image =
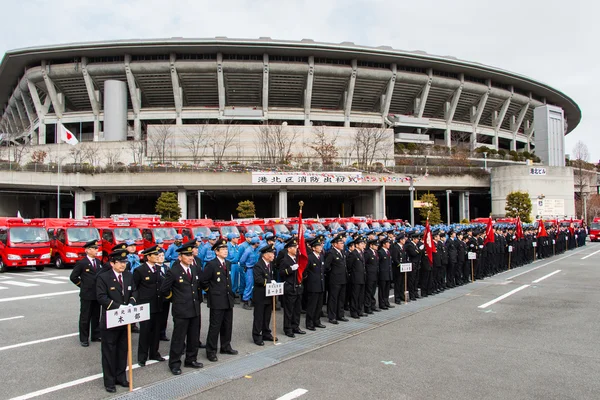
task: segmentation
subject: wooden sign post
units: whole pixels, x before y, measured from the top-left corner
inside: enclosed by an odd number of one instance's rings
[[[275,345],[277,341],[276,336],[276,297],[284,294],[284,282],[279,283],[275,281],[270,282],[272,283],[267,283],[266,288],[266,297],[272,297],[272,316],[273,328],[272,332],[274,337],[273,344]]]
[[[468,252],[468,258],[471,262],[471,271],[472,281],[473,283],[475,279],[474,274],[474,261],[476,258],[476,253],[474,252]]]
[[[405,302],[406,304],[409,300],[410,295],[407,289],[407,283],[408,279],[407,274],[412,271],[412,263],[408,262],[410,263],[401,263],[400,266],[400,272],[405,274],[404,275],[404,282],[405,280],[404,291]]]

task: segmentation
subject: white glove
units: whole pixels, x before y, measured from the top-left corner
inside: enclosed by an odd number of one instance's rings
[[[295,264],[291,266],[292,270],[295,271],[299,268],[299,265],[297,264]]]
[[[277,283],[274,279],[273,281],[272,279],[271,284],[276,284]]]
[[[423,250],[424,249],[424,245],[420,245],[419,248],[419,250]]]

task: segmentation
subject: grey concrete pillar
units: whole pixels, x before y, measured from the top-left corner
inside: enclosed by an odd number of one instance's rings
[[[127,95],[128,91],[126,82],[115,80],[106,80],[104,84],[104,141],[127,141]]]
[[[45,145],[46,143],[46,127],[45,123],[41,120],[39,123],[38,132],[38,144],[41,145]]]
[[[381,187],[374,190],[373,203],[373,208],[372,212],[373,218],[377,219],[381,219],[385,218],[386,210],[386,190],[385,185]]]
[[[116,201],[116,196],[112,195],[104,195],[102,196],[101,197],[101,204],[100,206],[101,210],[100,211],[101,217],[110,217],[111,213],[110,212],[110,205],[111,203]]]
[[[183,219],[187,219],[187,192],[185,189],[182,189],[178,190],[178,203],[180,207],[181,211],[181,218]]]
[[[470,220],[469,209],[470,206],[469,201],[469,192],[467,191],[462,191],[464,192],[459,192],[459,219],[461,220],[465,219]]]
[[[198,190],[197,193],[197,217],[198,219],[202,219],[203,218],[202,211],[202,195],[204,192],[204,190]]]
[[[283,188],[279,190],[277,215],[281,218],[287,218],[287,189]]]
[[[79,190],[75,192],[74,211],[74,215],[75,219],[82,219],[86,214],[86,202],[95,200],[95,196],[93,192],[86,192]]]

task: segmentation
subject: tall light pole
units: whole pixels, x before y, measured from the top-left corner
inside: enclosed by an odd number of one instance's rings
[[[484,168],[487,172],[487,154],[488,154],[487,152],[483,152],[484,158]]]
[[[452,192],[452,190],[446,190],[446,197],[447,215],[447,225],[450,225],[450,219],[451,221],[450,214],[450,195]]]
[[[197,217],[198,219],[202,219],[202,193],[204,193],[204,190],[198,190],[197,193],[197,212],[198,216]]]
[[[409,188],[410,194],[410,216],[411,226],[414,226],[414,190],[415,192],[413,177],[409,175],[409,180],[410,184]]]

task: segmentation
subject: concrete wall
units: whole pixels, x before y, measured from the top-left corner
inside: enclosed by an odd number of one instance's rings
[[[39,202],[34,195],[25,193],[23,194],[0,194],[0,216],[7,217],[5,216],[16,217],[18,212],[20,212],[22,217],[27,218],[35,217],[39,215]]]
[[[536,205],[539,196],[543,195],[545,199],[562,199],[564,202],[564,207],[565,215],[569,217],[575,215],[574,194],[574,178],[573,169],[569,167],[543,167],[546,171],[546,175],[532,175],[529,170],[539,167],[523,166],[509,166],[505,167],[499,167],[491,169],[491,180],[492,214],[495,216],[505,216],[506,197],[510,192],[517,191],[523,191],[528,192],[533,204],[532,213],[535,218],[537,210]]]

